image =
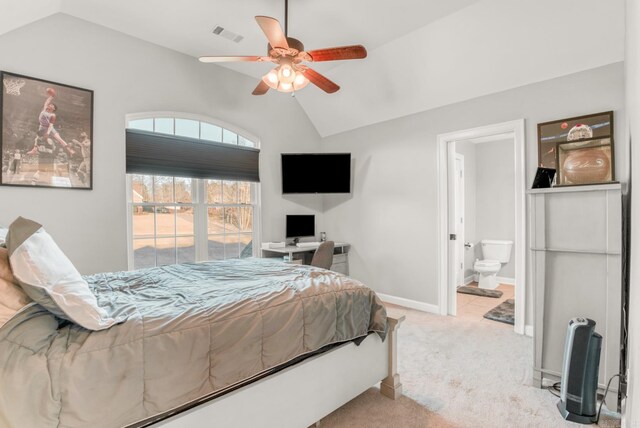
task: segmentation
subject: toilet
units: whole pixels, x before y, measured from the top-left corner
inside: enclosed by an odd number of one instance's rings
[[[477,260],[474,264],[474,270],[478,277],[478,287],[485,289],[495,289],[498,285],[496,278],[497,273],[499,272],[503,264],[507,263],[510,259],[513,241],[499,240],[481,240],[483,260]]]

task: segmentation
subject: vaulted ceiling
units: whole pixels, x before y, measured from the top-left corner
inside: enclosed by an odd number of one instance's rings
[[[364,44],[370,53],[366,60],[313,64],[314,68],[343,87],[339,92],[329,95],[312,86],[297,93],[296,98],[320,134],[326,136],[480,96],[624,60],[624,0],[394,0],[289,0],[289,35],[302,40],[307,49],[356,44]],[[258,15],[272,16],[284,23],[284,0],[108,0],[1,0],[0,35],[55,13],[65,13],[195,57],[203,55],[262,55],[266,53],[266,41],[254,18]],[[236,63],[223,66],[258,79],[272,67],[265,63]],[[244,37],[239,44],[211,32],[217,25]],[[265,96],[289,96],[271,91]],[[237,89],[250,92],[255,85]],[[221,65],[202,64],[202,68]]]

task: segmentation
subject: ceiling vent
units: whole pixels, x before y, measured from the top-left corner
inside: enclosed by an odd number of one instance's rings
[[[244,39],[244,37],[243,36],[230,31],[220,26],[216,26],[213,30],[213,34],[217,35],[234,42],[238,43]]]

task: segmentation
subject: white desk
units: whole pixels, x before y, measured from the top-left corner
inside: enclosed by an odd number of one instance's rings
[[[280,248],[261,249],[263,258],[287,256],[289,257],[289,261],[294,261],[296,258],[305,260],[306,259],[310,260],[310,258],[319,245],[300,247],[290,245]],[[348,249],[351,244],[339,242],[335,242],[333,262],[331,269],[332,270],[348,275]]]

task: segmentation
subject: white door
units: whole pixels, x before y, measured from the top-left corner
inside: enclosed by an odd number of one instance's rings
[[[454,220],[456,223],[455,227],[456,231],[456,253],[457,255],[455,263],[457,273],[456,278],[456,286],[463,286],[465,282],[465,271],[464,267],[465,253],[465,249],[464,245],[465,239],[465,223],[464,219],[465,205],[464,161],[464,156],[460,154],[456,153],[455,158],[455,209],[455,215]]]

